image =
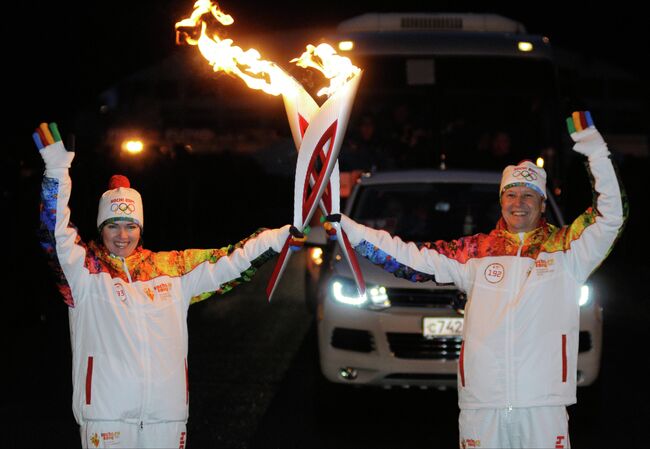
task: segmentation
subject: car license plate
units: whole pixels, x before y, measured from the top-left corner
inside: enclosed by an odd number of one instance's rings
[[[423,336],[429,338],[441,336],[461,336],[463,328],[463,318],[453,318],[431,317],[423,317]]]

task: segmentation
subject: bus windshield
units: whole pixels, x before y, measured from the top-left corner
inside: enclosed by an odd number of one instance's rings
[[[540,58],[463,55],[425,56],[354,55],[354,63],[364,70],[349,126],[345,145],[342,149],[340,158],[341,170],[379,170],[401,168],[437,168],[444,164],[448,168],[502,169],[506,165],[542,156],[558,147],[557,136],[553,130],[557,110],[555,72],[552,61]]]

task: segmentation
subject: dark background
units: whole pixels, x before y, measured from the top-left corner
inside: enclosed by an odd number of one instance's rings
[[[81,151],[94,143],[80,128],[78,117],[92,111],[98,94],[122,78],[179,50],[175,43],[174,23],[192,12],[192,1],[118,1],[85,4],[74,2],[23,2],[6,7],[3,55],[3,143],[0,149],[2,200],[2,234],[8,248],[2,273],[3,370],[13,372],[11,385],[2,403],[31,402],[38,405],[40,390],[28,386],[43,383],[70,386],[69,372],[56,370],[49,379],[48,365],[69,356],[65,306],[60,303],[37,243],[38,197],[43,166],[30,138],[34,128],[42,121],[58,121],[64,135],[71,131],[78,136],[79,153],[73,173],[75,181],[74,216],[84,229],[92,229],[98,198],[105,186],[105,168]],[[352,2],[344,6],[330,2],[221,2],[222,9],[234,16],[239,34],[332,26],[341,20],[362,13],[379,11],[493,12],[521,21],[531,32],[549,36],[552,44],[594,59],[606,60],[648,80],[648,29],[645,16],[631,1],[594,5],[565,2],[555,4],[522,2],[509,6],[493,2],[401,2],[380,8],[373,1]],[[291,186],[283,180],[267,178],[244,160],[219,159],[219,172],[192,165],[167,167],[140,189],[147,205],[162,185],[184,190],[187,177],[201,178],[198,189],[209,189],[213,210],[208,217],[179,214],[178,225],[147,232],[155,250],[179,248],[220,237],[215,244],[222,245],[236,241],[260,226],[280,226],[290,218],[289,203],[277,200],[281,195],[290,195]],[[647,158],[628,162],[622,159],[621,172],[630,197],[632,215],[628,228],[606,264],[632,263],[647,267],[648,244],[641,233],[643,225],[639,217],[647,188]],[[275,188],[242,182],[237,173],[249,173],[253,178],[276,184]],[[49,392],[54,399],[69,403],[69,388]],[[643,82],[637,94],[648,102],[648,88]],[[648,301],[647,289],[639,293],[638,301]],[[192,239],[186,232],[195,225]]]
[[[9,29],[5,34],[3,64],[11,107],[6,109],[13,122],[31,128],[33,120],[65,119],[91,101],[96,94],[122,77],[155,62],[174,51],[174,23],[190,13],[193,5],[191,1],[118,1],[84,5],[79,2],[21,2],[10,6],[4,22]],[[609,61],[638,73],[648,74],[647,53],[648,35],[646,19],[632,2],[579,4],[575,2],[533,3],[450,1],[422,2],[405,0],[380,7],[377,2],[365,1],[350,2],[344,6],[330,2],[316,3],[284,1],[265,2],[246,0],[220,3],[223,10],[235,18],[234,30],[240,35],[253,32],[331,26],[346,18],[366,12],[419,11],[450,12],[488,12],[502,14],[524,23],[529,31],[549,37],[553,45]]]
[[[12,296],[25,295],[22,284],[11,279],[31,278],[34,238],[42,162],[32,143],[31,135],[36,125],[44,121],[58,121],[64,137],[71,132],[77,136],[78,153],[73,170],[78,187],[72,201],[87,210],[73,217],[82,230],[93,228],[95,204],[113,167],[89,152],[99,138],[90,126],[100,93],[132,73],[155,64],[175,52],[188,50],[175,45],[174,23],[192,13],[192,1],[117,1],[88,4],[77,2],[12,2],[5,15],[5,43],[3,50],[4,93],[3,148],[0,152],[2,171],[3,230],[9,244],[10,269],[6,270],[4,284]],[[341,5],[286,1],[267,2],[246,0],[220,3],[221,8],[236,19],[231,32],[237,36],[304,29],[311,30],[334,26],[341,20],[366,12],[415,11],[452,12],[489,12],[505,15],[525,24],[529,32],[548,36],[555,47],[570,51],[583,58],[603,61],[618,66],[643,80],[648,79],[648,30],[645,17],[629,2],[594,4],[560,3],[556,4],[462,1],[417,2],[408,0],[380,7],[376,2],[362,1]],[[212,189],[214,207],[207,217],[214,220],[209,229],[213,235],[223,231],[224,241],[238,239],[258,226],[278,226],[284,223],[289,201],[278,203],[278,194],[288,189],[283,180],[269,179],[279,189],[266,201],[254,201],[255,207],[235,207],[269,192],[229,175],[248,170],[253,177],[263,175],[248,160],[216,160],[216,172],[200,166],[164,167],[153,177],[145,172],[132,175],[134,185],[142,189],[145,201],[153,204],[148,192],[158,192],[161,186],[178,191],[188,191],[182,177],[196,169],[194,179],[207,179],[195,189]],[[161,245],[157,249],[180,248],[189,243],[203,243],[195,235],[209,231],[206,226],[192,230],[197,225],[193,217],[174,232],[149,227],[147,242]],[[647,162],[646,157],[639,160],[619,160],[631,197],[641,193]],[[588,201],[589,190],[584,177],[576,181],[582,188],[571,202],[577,210],[567,210],[569,215],[581,210]],[[280,65],[296,56],[295,49],[265,48]],[[11,301],[11,321],[24,314],[24,299]],[[648,85],[643,81],[635,85],[636,95],[648,104]],[[576,102],[565,106],[568,111],[591,106]],[[637,133],[649,136],[647,122]],[[153,222],[155,206],[148,210],[149,223]],[[260,101],[274,101],[270,98],[260,94]],[[634,232],[641,223],[629,225]],[[30,309],[30,320],[38,309]],[[188,232],[194,234],[188,243]],[[147,183],[138,184],[148,176]]]

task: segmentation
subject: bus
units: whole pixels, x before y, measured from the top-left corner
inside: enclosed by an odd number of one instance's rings
[[[528,158],[543,164],[549,176],[549,192],[560,187],[561,111],[559,105],[557,72],[553,49],[545,36],[529,34],[522,23],[496,14],[448,13],[367,13],[342,21],[327,41],[336,43],[339,53],[347,56],[364,71],[339,161],[343,172],[417,168],[499,169]]]

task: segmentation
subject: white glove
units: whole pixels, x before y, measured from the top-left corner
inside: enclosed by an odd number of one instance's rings
[[[75,155],[74,151],[67,151],[61,139],[56,123],[50,123],[49,128],[46,123],[42,123],[36,130],[33,135],[33,139],[45,164],[46,170],[66,169],[71,167],[71,163]]]
[[[589,111],[577,111],[572,113],[572,116],[566,119],[568,129],[571,137],[575,143],[573,149],[591,159],[603,157],[607,157],[610,153],[602,136],[595,127]]]

